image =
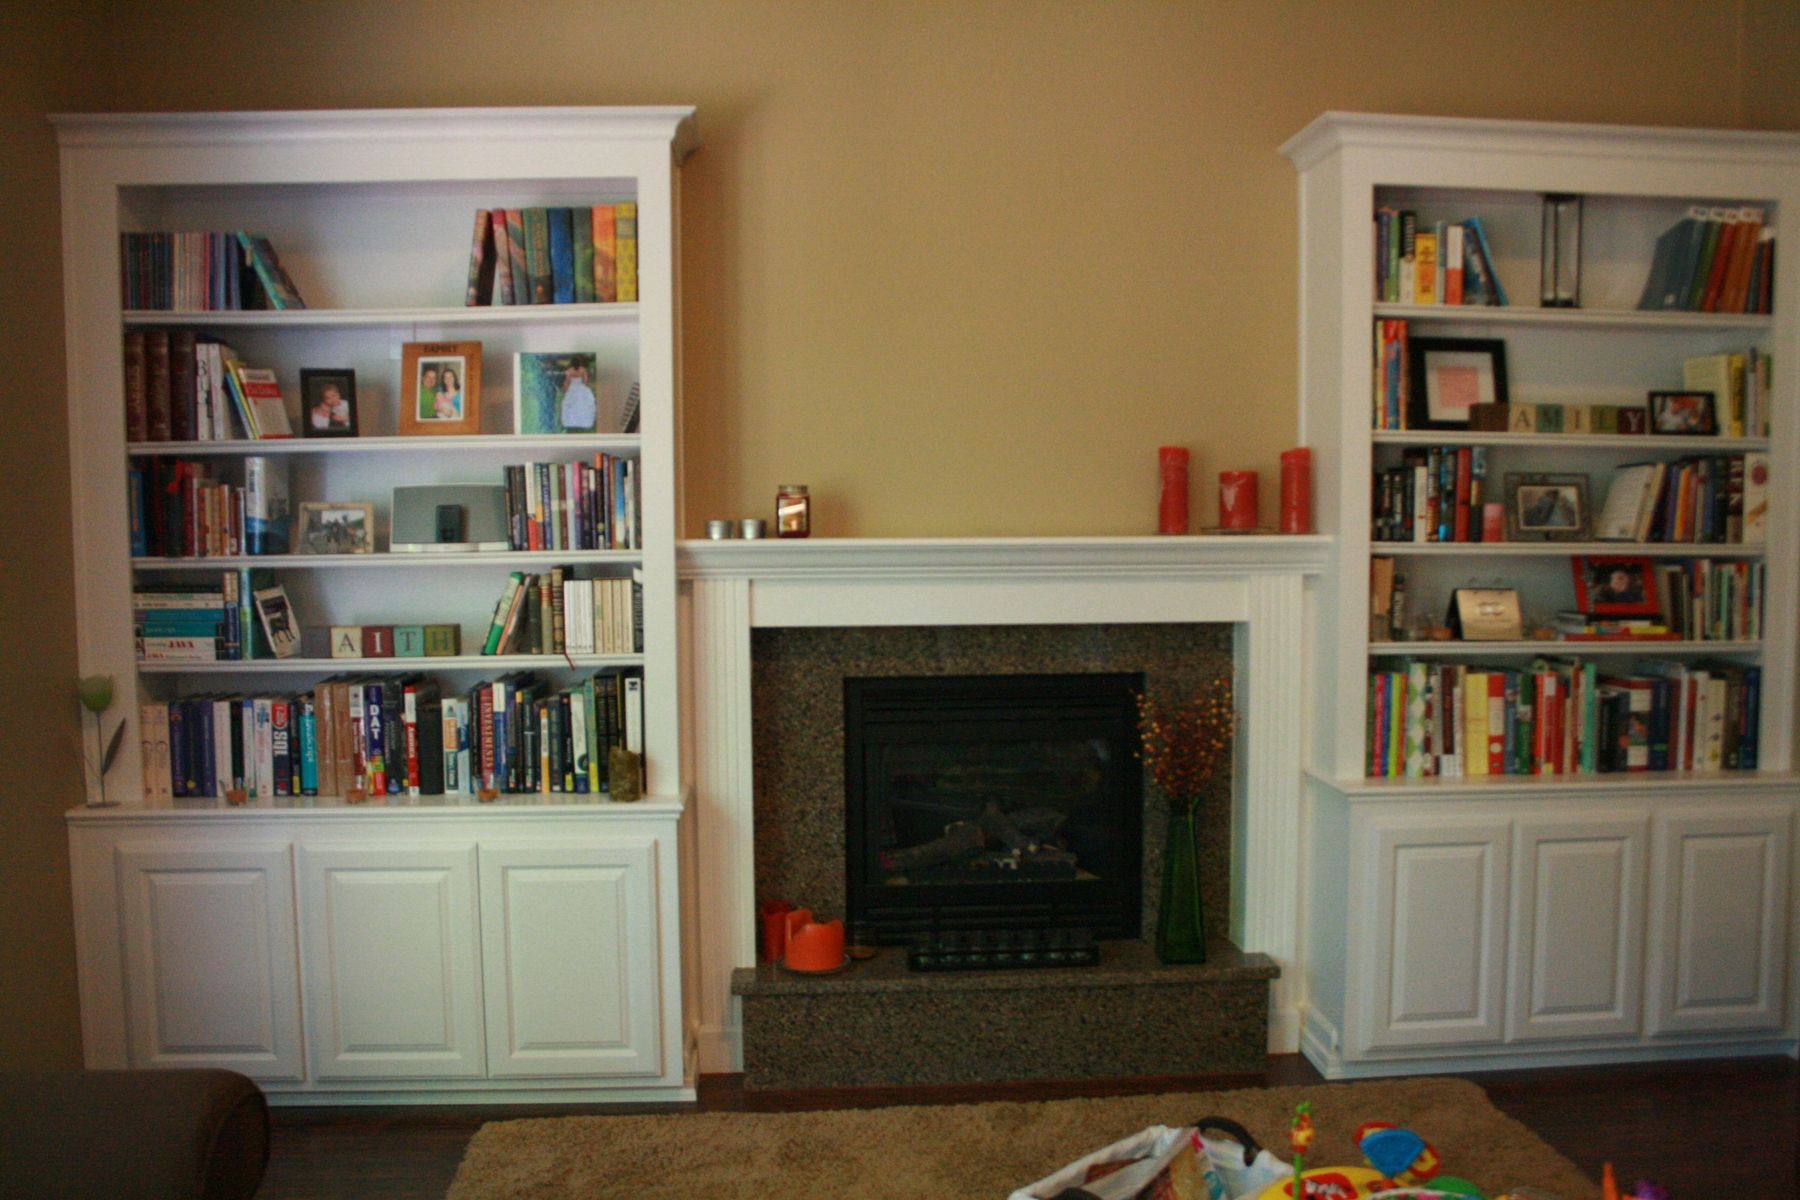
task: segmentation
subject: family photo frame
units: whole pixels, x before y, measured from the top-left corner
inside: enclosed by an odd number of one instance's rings
[[[1660,614],[1655,574],[1650,558],[1639,556],[1575,556],[1572,561],[1577,609],[1584,613],[1602,616],[1655,616]]]
[[[476,435],[481,431],[480,387],[482,346],[481,342],[429,343],[417,342],[403,344],[401,382],[398,409],[398,431],[403,436]]]
[[[298,553],[313,554],[357,554],[372,553],[374,548],[374,509],[372,504],[353,502],[304,502],[299,505],[299,529],[296,548]]]
[[[1586,540],[1590,525],[1587,475],[1579,474],[1533,474],[1509,472],[1505,478],[1505,497],[1507,537],[1510,541]]]
[[[1709,391],[1653,391],[1648,394],[1650,432],[1657,435],[1686,436],[1710,436],[1718,433],[1715,394]]]
[[[1408,343],[1408,378],[1411,392],[1408,403],[1408,426],[1417,429],[1468,429],[1471,425],[1471,412],[1476,404],[1507,404],[1508,396],[1504,341],[1496,339],[1415,337]]]
[[[350,368],[334,369],[301,369],[301,422],[303,436],[310,438],[353,437],[358,436],[355,372]]]

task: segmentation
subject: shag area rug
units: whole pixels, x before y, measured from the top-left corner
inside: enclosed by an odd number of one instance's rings
[[[1424,1079],[1024,1103],[1014,1102],[778,1113],[721,1112],[648,1116],[588,1116],[504,1121],[485,1124],[471,1140],[449,1193],[449,1200],[771,1200],[996,1200],[1107,1144],[1153,1124],[1183,1125],[1214,1115],[1235,1119],[1286,1160],[1288,1123],[1298,1100],[1311,1099],[1317,1137],[1309,1165],[1363,1165],[1350,1136],[1363,1121],[1382,1120],[1413,1130],[1437,1148],[1446,1173],[1468,1178],[1490,1196],[1526,1184],[1568,1200],[1596,1200],[1600,1189],[1530,1130],[1495,1109],[1478,1086],[1458,1079]]]

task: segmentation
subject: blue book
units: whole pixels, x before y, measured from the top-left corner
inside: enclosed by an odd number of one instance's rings
[[[364,685],[364,705],[363,712],[364,738],[367,748],[366,789],[371,796],[386,793],[385,731],[383,726],[381,700],[382,689],[379,683]]]
[[[1494,266],[1494,260],[1484,227],[1478,215],[1467,219],[1464,223],[1467,229],[1474,234],[1483,272],[1491,289],[1491,304],[1497,306],[1507,306],[1508,300],[1503,284]]]
[[[1759,751],[1760,693],[1761,669],[1759,665],[1747,665],[1743,668],[1742,683],[1744,722],[1738,748],[1738,768],[1746,770],[1755,770],[1758,766]]]
[[[548,209],[550,263],[553,281],[552,298],[554,303],[562,304],[575,302],[573,210],[567,206]]]
[[[309,693],[298,702],[300,713],[298,725],[300,770],[300,794],[304,796],[318,796],[318,754],[316,709],[313,697]]]
[[[193,758],[197,759],[195,776],[199,786],[198,795],[210,797],[220,795],[216,773],[214,707],[210,700],[200,699],[192,702],[192,712],[194,732]]]
[[[145,504],[145,488],[144,467],[134,462],[128,470],[128,501],[130,540],[130,554],[134,557],[147,557],[150,553],[148,533],[147,512]]]
[[[182,701],[171,701],[168,706],[170,770],[172,796],[185,797],[190,794],[187,786],[188,762],[188,748],[186,703]]]

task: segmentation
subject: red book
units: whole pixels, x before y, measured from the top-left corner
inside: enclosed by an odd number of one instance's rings
[[[1488,696],[1487,750],[1489,775],[1501,775],[1507,773],[1504,754],[1506,718],[1504,691],[1506,674],[1497,670],[1487,674]]]
[[[1472,453],[1470,447],[1459,447],[1456,452],[1456,469],[1455,502],[1453,522],[1453,540],[1460,543],[1470,541],[1470,507],[1472,472]]]
[[[480,779],[483,790],[496,791],[494,739],[493,684],[489,683],[476,688],[478,737],[477,762],[471,772]]]
[[[405,744],[405,783],[409,795],[419,795],[421,786],[419,744],[419,733],[417,717],[417,682],[408,682],[403,685],[402,716]]]
[[[1740,228],[1740,223],[1734,211],[1721,224],[1700,308],[1703,312],[1717,312],[1734,245]]]

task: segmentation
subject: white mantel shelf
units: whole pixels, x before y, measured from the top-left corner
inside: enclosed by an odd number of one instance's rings
[[[1268,534],[1117,537],[849,538],[685,540],[678,544],[678,573],[685,579],[905,576],[911,577],[1039,575],[1062,572],[1239,573],[1314,574],[1324,570],[1334,539],[1325,536]]]
[[[1305,975],[1299,939],[1301,752],[1307,718],[1303,680],[1313,625],[1308,595],[1329,564],[1335,541],[1328,536],[1259,534],[1121,537],[688,540],[676,546],[689,670],[682,728],[690,731],[697,833],[698,1038],[702,1071],[741,1071],[738,1011],[729,991],[730,969],[755,963],[752,630],[780,628],[1218,623],[1232,625],[1241,730],[1233,779],[1232,935],[1241,948],[1268,954],[1284,967],[1272,990],[1270,1045],[1278,1053],[1298,1047],[1297,981]]]

